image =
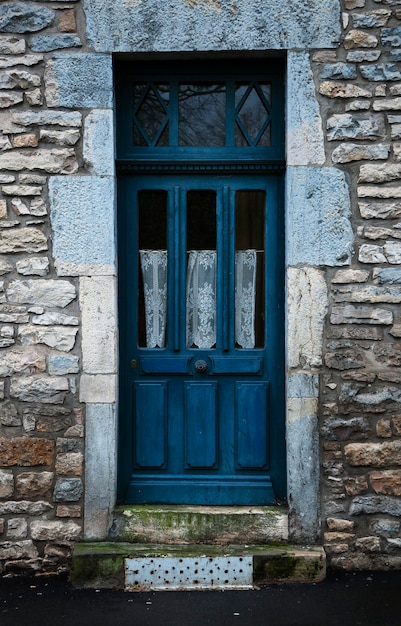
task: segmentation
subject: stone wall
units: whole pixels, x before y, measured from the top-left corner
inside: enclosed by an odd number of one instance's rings
[[[401,0],[344,0],[342,18],[344,33],[341,45],[336,51],[316,51],[313,55],[313,67],[326,136],[326,159],[345,173],[351,189],[353,226],[355,239],[352,262],[348,268],[325,271],[330,293],[330,307],[325,333],[324,373],[321,386],[320,407],[324,544],[332,566],[344,568],[397,568],[401,566],[400,516],[401,512],[401,372],[401,320],[400,316],[401,284],[401,68]]]
[[[116,3],[109,0],[9,0],[0,6],[0,574],[61,571],[68,567],[72,543],[81,538],[106,538],[115,495],[116,312],[112,76],[111,53],[215,49],[216,41],[226,40],[228,49],[265,48],[288,49],[288,98],[301,103],[287,114],[288,137],[287,216],[292,229],[288,247],[288,450],[292,538],[315,539],[320,517],[322,539],[334,568],[377,568],[401,566],[401,373],[401,233],[401,0],[342,0],[342,39],[338,35],[339,0],[313,0],[295,5],[289,0],[265,0],[277,20],[264,19],[260,2],[237,0],[234,13],[231,0],[166,0],[163,10],[190,22],[191,28],[173,28],[171,19],[156,20],[160,2],[147,0],[149,22],[137,3]],[[127,18],[136,28],[119,29]],[[317,414],[320,428],[320,457],[318,448]],[[244,28],[245,19],[253,20],[251,28]]]
[[[76,174],[83,170],[82,137],[84,114],[81,110],[67,110],[54,106],[54,91],[46,74],[50,70],[53,51],[65,48],[84,49],[80,3],[44,2],[5,2],[0,7],[0,344],[0,573],[59,572],[67,566],[72,542],[82,536],[84,449],[84,423],[82,406],[79,401],[77,375],[81,369],[79,295],[79,280],[70,276],[61,279],[55,264],[54,243],[50,221],[48,188],[49,176]]]

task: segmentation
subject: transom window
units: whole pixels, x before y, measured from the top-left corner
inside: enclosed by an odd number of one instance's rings
[[[245,65],[241,62],[224,63],[216,61],[207,64],[183,62],[170,65],[175,72],[171,77],[160,71],[161,64],[138,63],[138,71],[127,70],[117,95],[119,106],[126,120],[121,126],[125,131],[119,135],[119,160],[135,160],[141,163],[166,161],[181,168],[183,163],[235,161],[251,162],[284,161],[283,124],[284,114],[282,80],[282,64],[277,60],[266,59]],[[212,69],[213,76],[207,73]]]

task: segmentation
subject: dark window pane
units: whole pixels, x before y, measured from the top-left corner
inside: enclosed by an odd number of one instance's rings
[[[164,145],[168,145],[168,136],[166,137],[165,129],[168,124],[169,98],[169,84],[157,84],[135,83],[133,89],[134,103],[134,145],[145,146]]]
[[[264,304],[265,292],[265,244],[265,192],[261,190],[245,190],[236,192],[236,217],[235,222],[236,232],[236,345],[240,348],[260,348],[264,346],[265,310]]]
[[[201,83],[197,84],[179,84],[179,146],[204,146],[217,147],[225,145],[225,107],[226,103],[225,90],[225,84]]]
[[[236,122],[235,134],[236,140],[236,146],[242,147],[251,146],[261,146],[265,147],[270,145],[270,116],[271,86],[268,84],[250,83],[237,83],[235,90]]]

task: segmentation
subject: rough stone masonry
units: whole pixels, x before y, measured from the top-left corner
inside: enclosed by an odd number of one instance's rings
[[[114,284],[114,260],[110,240],[113,227],[104,216],[103,207],[113,202],[109,157],[103,153],[103,139],[110,135],[112,98],[105,92],[103,103],[91,99],[91,87],[111,72],[111,66],[90,29],[97,3],[77,0],[13,1],[0,4],[0,554],[0,574],[55,573],[68,569],[72,543],[83,537],[84,467],[102,472],[84,449],[85,410],[88,427],[104,419],[115,397],[116,351],[109,294]],[[341,0],[342,35],[334,47],[308,50],[322,127],[325,139],[324,164],[338,173],[338,180],[349,188],[353,246],[344,257],[326,266],[312,250],[310,269],[289,272],[290,299],[296,300],[300,281],[311,285],[310,293],[321,312],[323,327],[305,327],[305,372],[320,380],[317,402],[320,440],[320,533],[317,539],[323,543],[333,568],[401,568],[401,57],[401,0]],[[210,19],[235,2],[182,0],[187,15],[199,5]],[[126,51],[123,31],[112,31],[116,51]],[[96,221],[89,210],[95,187],[99,201]],[[92,245],[83,244],[82,232],[93,230]],[[262,19],[262,9],[278,5],[267,0],[259,8],[255,19]],[[286,49],[288,35],[278,27],[277,35]],[[79,83],[87,85],[86,95],[77,98]],[[316,348],[320,332],[324,337],[324,352]],[[70,84],[62,82],[70,71]],[[322,12],[330,3],[320,2]],[[307,23],[298,37],[308,32]]]

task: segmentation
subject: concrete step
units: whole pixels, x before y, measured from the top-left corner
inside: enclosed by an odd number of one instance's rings
[[[284,542],[288,540],[288,510],[284,507],[275,506],[269,507],[233,506],[229,507],[193,506],[128,505],[115,508],[110,538],[117,541],[134,543],[191,544],[197,543],[227,545],[238,544],[260,544]]]
[[[75,587],[104,588],[122,588],[128,591],[218,589],[247,589],[270,583],[292,582],[319,582],[325,578],[326,570],[326,562],[324,550],[320,547],[304,547],[285,544],[277,545],[237,545],[225,546],[192,544],[180,545],[150,545],[114,542],[92,542],[76,544],[74,548],[70,581]]]

